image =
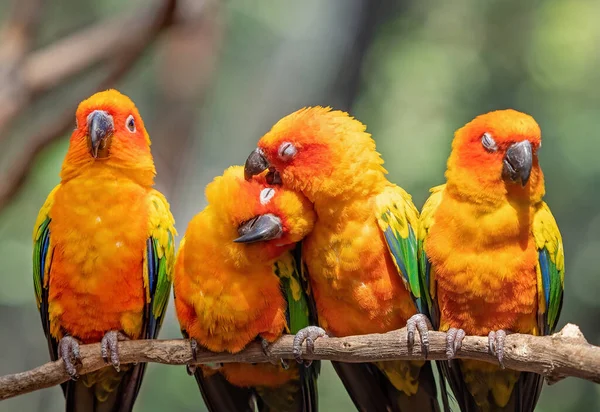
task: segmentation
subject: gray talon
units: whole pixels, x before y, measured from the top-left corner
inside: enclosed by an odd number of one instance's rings
[[[269,358],[269,362],[274,365],[280,365],[284,370],[288,370],[289,366],[288,362],[281,358],[279,359],[273,359],[269,348],[270,344],[266,339],[262,338],[261,339],[261,345],[263,354]]]
[[[79,376],[77,372],[76,365],[80,365],[81,363],[79,348],[79,342],[74,338],[70,336],[65,336],[59,341],[58,350],[58,356],[63,359],[64,365],[65,363],[65,368],[72,380],[77,380]]]
[[[192,358],[195,362],[197,359],[197,353],[198,345],[197,341],[193,338],[190,338],[190,346],[192,354]],[[197,366],[194,364],[186,364],[186,371],[188,375],[193,376],[197,370]]]
[[[294,338],[293,345],[293,354],[295,358],[298,363],[304,363],[305,367],[311,366],[312,360],[303,360],[302,355],[302,344],[306,341],[306,351],[308,355],[314,353],[314,342],[319,338],[327,338],[328,336],[325,330],[319,327],[315,326],[308,326],[298,331]]]
[[[118,344],[119,340],[124,340],[128,339],[124,334],[118,331],[112,330],[105,334],[101,341],[101,353],[105,363],[109,363],[109,356],[110,358],[110,362],[116,371],[119,372],[120,370],[120,362],[118,350]]]
[[[423,314],[415,314],[408,319],[406,327],[407,327],[407,341],[409,347],[413,347],[415,339],[415,331],[418,330],[421,342],[422,350],[426,359],[427,357],[430,345],[428,332],[432,327],[431,323],[427,316]]]
[[[503,330],[499,330],[495,331],[490,331],[488,335],[488,339],[489,349],[492,354],[497,357],[500,366],[503,370],[505,367],[503,361],[505,341],[507,333]]]
[[[462,342],[465,336],[465,331],[462,329],[451,328],[447,331],[446,340],[446,354],[449,360],[455,358],[456,354],[460,349],[462,345]]]

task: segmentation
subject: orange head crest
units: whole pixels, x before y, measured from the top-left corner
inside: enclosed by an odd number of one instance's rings
[[[75,174],[85,166],[97,163],[101,163],[124,169],[137,170],[151,175],[151,181],[154,174],[154,166],[150,150],[150,140],[142,119],[135,105],[130,98],[113,89],[97,93],[80,103],[76,112],[76,128],[72,133],[69,150],[63,166],[63,179]]]
[[[373,186],[373,181],[368,181],[374,177],[383,179],[385,171],[381,166],[383,162],[375,149],[375,144],[362,123],[343,112],[321,107],[310,107],[295,112],[283,118],[273,126],[271,130],[260,139],[257,147],[247,159],[245,169],[247,179],[269,168],[271,172],[267,175],[272,183],[281,183],[294,189],[302,191],[312,201],[321,196],[334,197],[350,191],[358,186]]]
[[[473,192],[484,190],[507,192],[526,193],[543,194],[543,176],[539,166],[537,152],[541,145],[541,130],[536,121],[529,115],[510,109],[490,112],[479,116],[456,131],[448,164],[447,176],[449,184],[464,191]]]
[[[220,218],[227,223],[228,227],[235,231],[235,243],[251,243],[264,242],[277,249],[286,250],[307,235],[312,229],[315,219],[315,214],[309,201],[299,193],[277,186],[267,184],[264,175],[255,177],[248,181],[244,180],[244,171],[242,166],[233,166],[225,170],[224,174],[214,179],[206,188],[206,195],[209,205]]]

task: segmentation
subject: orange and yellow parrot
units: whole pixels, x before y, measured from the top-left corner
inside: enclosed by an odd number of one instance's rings
[[[426,293],[434,328],[447,332],[447,351],[450,359],[455,355],[465,335],[488,335],[491,350],[502,366],[505,335],[510,332],[540,335],[552,334],[556,326],[563,300],[564,262],[562,239],[556,223],[548,207],[542,200],[545,192],[543,175],[538,162],[537,152],[541,145],[540,127],[531,116],[512,110],[501,110],[479,116],[456,132],[447,166],[446,184],[434,188],[422,211],[419,237],[423,283],[430,286]],[[441,365],[462,411],[533,411],[543,384],[543,376],[509,370],[491,364],[469,360],[452,360]]]
[[[263,348],[268,354],[268,345],[285,333],[294,333],[314,323],[314,309],[309,306],[307,281],[302,277],[301,261],[294,246],[313,228],[315,217],[311,203],[298,193],[268,185],[263,174],[247,182],[244,178],[243,166],[232,166],[206,187],[208,206],[192,219],[180,246],[175,266],[174,289],[177,314],[184,336],[191,338],[193,351],[199,345],[212,351],[236,353],[257,339],[263,344]],[[246,364],[234,363],[198,368],[194,373],[208,409],[212,412],[263,411],[308,412],[317,410],[317,378],[319,361],[308,367],[278,361],[274,364]]]
[[[108,90],[94,95],[80,104],[76,113],[76,124],[62,168],[60,184],[53,189],[39,213],[34,230],[33,275],[36,298],[51,358],[55,360],[62,358],[73,380],[62,385],[68,411],[85,412],[131,411],[143,379],[145,364],[119,366],[118,339],[155,339],[161,325],[169,297],[174,256],[174,221],[164,196],[153,188],[155,172],[148,134],[138,111],[130,99],[115,90]],[[79,343],[102,342],[102,357],[113,365],[78,378],[76,366],[79,361]]]
[[[246,179],[270,168],[267,177],[269,181],[303,193],[314,205],[317,217],[314,229],[303,242],[303,252],[322,330],[314,328],[300,331],[297,337],[315,339],[326,333],[338,337],[391,331],[408,325],[414,335],[414,329],[427,330],[426,317],[417,313],[422,309],[417,256],[418,213],[408,193],[386,179],[382,160],[363,124],[343,112],[320,107],[301,109],[281,119],[258,143],[258,147],[249,156],[245,164]],[[439,409],[436,397],[436,387],[430,363],[419,361],[397,361],[368,364],[333,363],[336,370],[358,409],[364,411],[431,411]]]

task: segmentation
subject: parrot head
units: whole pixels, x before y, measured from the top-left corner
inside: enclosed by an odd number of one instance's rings
[[[509,109],[495,111],[478,116],[456,132],[452,145],[452,152],[448,161],[447,177],[449,185],[458,186],[468,191],[494,193],[543,194],[543,177],[538,160],[537,152],[541,145],[541,130],[536,121],[529,115]]]
[[[75,175],[87,166],[95,164],[103,164],[118,168],[139,171],[141,176],[147,179],[149,175],[152,182],[155,172],[153,161],[150,150],[150,140],[142,119],[134,103],[126,96],[115,90],[107,90],[93,95],[80,103],[76,112],[76,127],[71,136],[70,144],[61,175],[65,178]]]
[[[245,166],[245,176],[247,180],[268,169],[267,179],[270,183],[283,185],[302,192],[313,202],[324,197],[334,197],[346,195],[356,191],[377,190],[376,183],[384,180],[385,171],[382,166],[383,161],[375,149],[375,144],[362,123],[343,112],[321,107],[310,107],[295,112],[281,119],[258,141],[258,146],[247,158]]]
[[[291,248],[311,231],[315,220],[315,216],[311,203],[299,193],[282,187],[269,185],[266,181],[266,175],[256,176],[247,181],[244,178],[244,171],[242,166],[233,166],[225,170],[224,174],[214,179],[206,188],[206,195],[209,205],[225,224],[226,236],[233,241],[232,248],[243,250],[244,255],[253,251],[264,257],[274,258]]]

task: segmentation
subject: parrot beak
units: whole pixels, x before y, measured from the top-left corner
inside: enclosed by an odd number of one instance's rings
[[[509,147],[504,158],[503,165],[503,177],[507,177],[514,182],[520,181],[523,187],[526,185],[530,177],[533,159],[532,148],[531,143],[527,140],[521,141],[523,142],[516,143]]]
[[[104,158],[108,157],[109,148],[114,129],[114,122],[112,116],[105,111],[95,110],[88,117],[88,144],[91,155],[95,158]]]
[[[269,168],[269,164],[267,160],[264,156],[262,150],[256,147],[250,154],[247,159],[245,163],[244,170],[244,175],[246,180],[250,180],[253,176],[259,174],[265,170]]]
[[[265,241],[281,237],[283,233],[283,229],[281,221],[278,217],[272,214],[264,214],[253,218],[238,227],[238,232],[240,236],[233,242],[240,243],[252,243],[261,241]]]

